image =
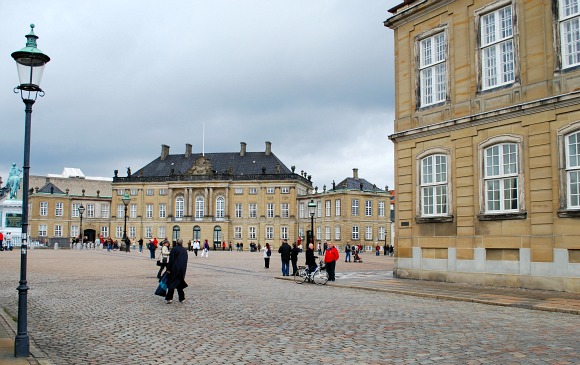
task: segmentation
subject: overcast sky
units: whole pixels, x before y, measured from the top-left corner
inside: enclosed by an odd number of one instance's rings
[[[359,176],[380,187],[394,187],[393,146],[387,136],[393,133],[394,98],[393,33],[381,23],[391,15],[387,11],[401,1],[390,0],[307,0],[91,1],[0,1],[0,125],[3,131],[0,151],[0,175],[5,183],[12,161],[21,169],[23,160],[24,104],[12,90],[18,83],[17,71],[11,53],[24,47],[30,23],[35,23],[39,49],[50,57],[41,86],[46,94],[33,106],[32,121],[31,175],[61,173],[64,167],[78,167],[88,176],[111,177],[116,168],[123,177],[128,166],[135,171],[159,156],[162,144],[169,144],[171,154],[184,153],[186,143],[192,143],[194,153],[202,153],[202,127],[205,122],[205,152],[237,152],[244,141],[249,152],[264,151],[266,141],[272,142],[272,152],[287,165],[312,175],[313,184],[321,189],[352,175],[352,168],[359,168]]]

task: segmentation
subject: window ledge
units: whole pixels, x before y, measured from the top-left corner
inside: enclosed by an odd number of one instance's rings
[[[558,213],[558,217],[563,218],[576,218],[580,217],[580,210],[574,210],[560,209],[562,210],[558,210],[557,215]]]
[[[513,213],[509,213],[489,214],[491,213],[485,214],[479,214],[478,216],[478,220],[482,221],[486,221],[509,220],[513,220],[526,219],[527,217],[527,212],[515,212]]]
[[[423,217],[415,217],[415,221],[417,224],[428,223],[440,223],[453,222],[455,216],[451,215],[449,216],[443,216]]]

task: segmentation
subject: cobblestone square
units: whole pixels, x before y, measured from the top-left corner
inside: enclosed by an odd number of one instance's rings
[[[329,285],[297,285],[293,281],[276,279],[281,273],[278,253],[273,255],[270,269],[264,269],[262,254],[245,252],[210,252],[209,258],[196,257],[190,252],[187,278],[186,302],[167,305],[161,298],[153,294],[157,285],[155,260],[148,259],[148,253],[36,249],[28,253],[28,331],[33,345],[44,353],[51,364],[260,364],[306,363],[311,364],[578,364],[580,349],[578,342],[580,318],[576,315],[424,298]],[[0,253],[0,306],[9,315],[16,318],[20,261],[19,251]],[[337,263],[337,285],[354,277],[388,276],[393,258],[365,254],[365,264]],[[302,253],[298,263],[303,265],[304,257]]]

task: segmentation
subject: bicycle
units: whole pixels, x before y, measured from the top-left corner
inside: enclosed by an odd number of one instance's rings
[[[328,275],[325,269],[323,260],[321,260],[315,270],[310,274],[308,266],[299,266],[298,271],[294,279],[296,283],[301,284],[305,282],[309,282],[314,283],[320,285],[325,285],[328,280]]]

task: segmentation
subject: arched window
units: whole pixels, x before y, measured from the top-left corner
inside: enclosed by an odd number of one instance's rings
[[[174,226],[173,227],[173,233],[172,238],[173,242],[177,241],[180,237],[180,227],[176,225]]]
[[[184,200],[183,196],[178,196],[175,201],[175,218],[183,218],[184,206]]]
[[[224,215],[225,201],[223,197],[219,196],[216,200],[216,207],[215,218],[218,219],[223,219],[224,217]]]
[[[214,239],[214,245],[216,244],[220,244],[221,242],[222,237],[221,228],[220,226],[215,226],[214,229],[214,236],[213,241]]]
[[[419,223],[442,222],[448,222],[453,220],[451,192],[452,192],[451,185],[450,167],[451,155],[450,151],[444,148],[436,147],[424,151],[418,154],[416,158],[417,162],[417,176],[418,178],[416,190],[418,197],[416,204],[417,214],[415,219]]]
[[[518,174],[519,170],[517,144],[513,143],[501,143],[490,146],[484,150],[484,186],[485,194],[486,212],[509,212],[518,210],[518,201],[519,193]]]
[[[204,217],[204,199],[202,196],[198,196],[196,197],[195,206],[195,217],[196,219],[200,219]]]
[[[193,231],[193,239],[196,240],[200,240],[201,236],[201,230],[199,226],[194,226]]]

